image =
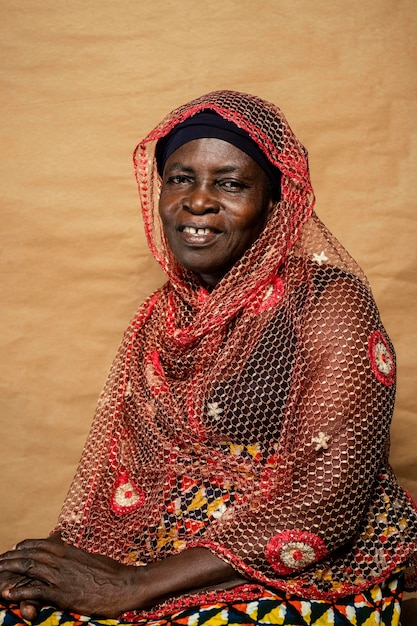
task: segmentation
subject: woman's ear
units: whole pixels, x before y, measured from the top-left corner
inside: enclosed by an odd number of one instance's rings
[[[271,215],[274,208],[279,202],[279,200],[278,199],[274,199],[274,195],[273,197],[272,193],[268,202],[268,208],[267,213],[268,219],[270,215]]]

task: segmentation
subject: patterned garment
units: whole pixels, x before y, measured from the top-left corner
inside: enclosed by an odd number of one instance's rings
[[[267,625],[272,624],[288,626],[399,626],[400,611],[402,595],[402,578],[395,575],[383,585],[376,585],[365,592],[333,602],[300,599],[295,597],[287,597],[283,594],[271,589],[265,589],[263,596],[254,601],[209,604],[180,611],[168,616],[156,619],[145,619],[134,622],[140,626],[220,626],[234,624],[252,625],[261,624]],[[122,622],[112,619],[94,619],[66,613],[47,607],[42,610],[37,620],[33,622],[33,626],[118,626],[122,624],[132,624],[132,622]],[[26,626],[17,609],[0,610],[0,626]]]
[[[134,158],[144,224],[150,250],[167,275],[168,282],[147,298],[128,327],[106,383],[82,458],[56,527],[65,542],[89,552],[103,554],[124,564],[144,566],[195,547],[207,549],[226,562],[252,585],[279,589],[281,594],[303,598],[305,612],[313,601],[341,602],[390,577],[397,567],[409,560],[417,545],[417,512],[407,493],[400,487],[388,464],[389,432],[395,397],[396,357],[363,271],[317,217],[306,151],[293,132],[277,106],[246,94],[220,90],[173,110],[137,147]],[[188,176],[175,176],[162,183],[155,158],[155,146],[181,123],[209,109],[245,132],[281,176],[281,198],[271,206],[264,229],[212,290],[191,270],[181,266],[168,244],[159,211],[161,185],[184,184]],[[227,233],[222,186],[232,181],[216,177],[216,211],[207,211],[202,235]],[[182,595],[159,615],[172,614],[206,602],[196,594]],[[201,230],[182,216],[177,232]],[[151,612],[133,615],[131,620],[160,618]],[[231,601],[218,593],[209,603]],[[190,619],[189,624],[203,623],[201,617]]]

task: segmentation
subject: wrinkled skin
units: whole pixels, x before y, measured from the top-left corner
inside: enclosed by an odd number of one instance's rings
[[[5,598],[5,593],[9,590],[13,589],[18,590],[21,586],[25,587],[34,586],[38,582],[27,576],[14,574],[7,570],[3,570],[0,565],[0,595]],[[23,618],[29,621],[33,621],[37,616],[41,607],[40,603],[34,600],[22,600],[20,603],[20,610]],[[53,541],[60,542],[61,540],[59,533],[54,533],[49,537],[48,541]],[[13,550],[18,547],[16,545]]]
[[[19,576],[13,575],[8,572],[2,572],[0,575],[0,587],[1,593],[9,589],[32,585],[36,582],[24,576]],[[22,601],[20,604],[20,610],[23,618],[29,621],[33,621],[37,616],[40,609],[40,604],[35,601]]]
[[[110,617],[115,617],[128,608],[132,608],[139,600],[136,580],[137,568],[124,566],[113,560],[103,556],[90,554],[56,540],[27,540],[17,545],[16,549],[2,555],[0,565],[0,586],[3,597],[10,601],[20,601],[23,616],[30,620],[36,616],[40,605],[49,604],[54,605],[62,609],[88,615],[104,615]]]
[[[213,586],[228,589],[245,582],[228,564],[204,548],[192,548],[145,567],[125,566],[105,556],[90,554],[72,546],[67,545],[56,536],[48,539],[22,541],[15,549],[0,556],[0,592],[5,600],[20,605],[22,616],[32,622],[37,616],[41,606],[51,605],[63,610],[88,615],[115,618],[126,611],[150,607],[173,595],[192,590],[200,590]]]

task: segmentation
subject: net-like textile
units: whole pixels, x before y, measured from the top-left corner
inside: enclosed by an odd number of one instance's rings
[[[388,434],[395,396],[395,357],[363,272],[315,215],[306,153],[278,108],[253,96],[223,91],[210,94],[174,111],[141,142],[135,151],[135,164],[146,232],[151,250],[168,275],[170,281],[148,299],[130,324],[103,391],[83,457],[58,521],[65,540],[89,551],[101,553],[126,563],[144,564],[195,545],[209,548],[250,579],[310,598],[329,598],[343,596],[382,580],[415,550],[417,521],[414,507],[393,476],[387,463]],[[155,142],[182,120],[202,109],[211,109],[245,129],[282,173],[282,196],[260,237],[209,294],[192,273],[179,267],[167,246],[158,213],[159,180],[154,160]]]

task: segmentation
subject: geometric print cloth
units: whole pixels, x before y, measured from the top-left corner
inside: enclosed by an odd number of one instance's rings
[[[246,602],[222,602],[189,608],[161,618],[139,620],[134,623],[140,626],[196,626],[251,625],[312,626],[399,626],[402,595],[402,577],[395,573],[390,579],[359,594],[342,598],[336,601],[310,600],[302,600],[271,588],[265,588],[263,595],[254,601]],[[44,607],[31,626],[122,626],[129,623],[111,619],[98,619],[62,612],[50,607]],[[27,626],[16,607],[0,607],[0,626]]]

